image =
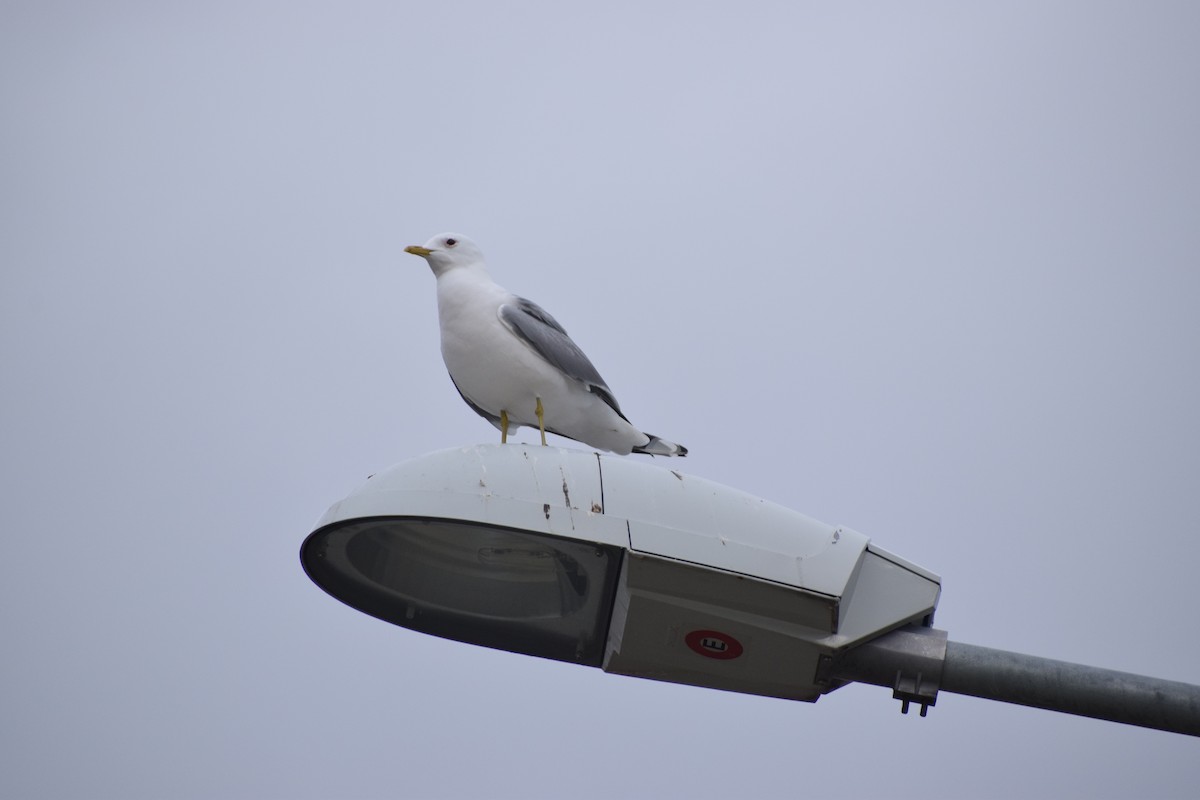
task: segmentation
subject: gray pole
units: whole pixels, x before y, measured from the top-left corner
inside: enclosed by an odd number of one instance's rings
[[[1165,680],[950,641],[944,631],[911,626],[890,633],[847,652],[830,665],[833,681],[856,681],[891,687],[905,712],[910,702],[920,704],[922,716],[935,701],[939,690],[1200,737],[1200,686]]]

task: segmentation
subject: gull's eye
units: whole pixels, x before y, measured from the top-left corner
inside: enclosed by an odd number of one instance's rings
[[[446,246],[453,247],[457,244],[457,240],[453,238],[448,238],[445,242]]]

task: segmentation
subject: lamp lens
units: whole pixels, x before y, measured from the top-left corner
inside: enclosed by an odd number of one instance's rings
[[[621,556],[621,548],[540,534],[482,525],[440,520],[401,518],[375,518],[330,526],[313,533],[302,548],[302,560],[310,577],[330,594],[355,608],[403,627],[465,642],[566,661],[600,665]]]

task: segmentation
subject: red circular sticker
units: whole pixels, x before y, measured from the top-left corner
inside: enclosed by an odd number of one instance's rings
[[[742,654],[744,649],[741,643],[731,636],[717,631],[709,630],[697,630],[686,634],[685,642],[689,648],[700,655],[710,658],[721,660],[729,660],[737,658]]]

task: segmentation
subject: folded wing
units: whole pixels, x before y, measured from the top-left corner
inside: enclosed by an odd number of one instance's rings
[[[594,366],[583,352],[570,338],[563,327],[547,312],[534,302],[516,296],[513,301],[500,306],[498,313],[501,320],[508,329],[528,344],[537,354],[566,375],[585,384],[590,392],[598,396],[615,411],[625,419],[613,394]]]

